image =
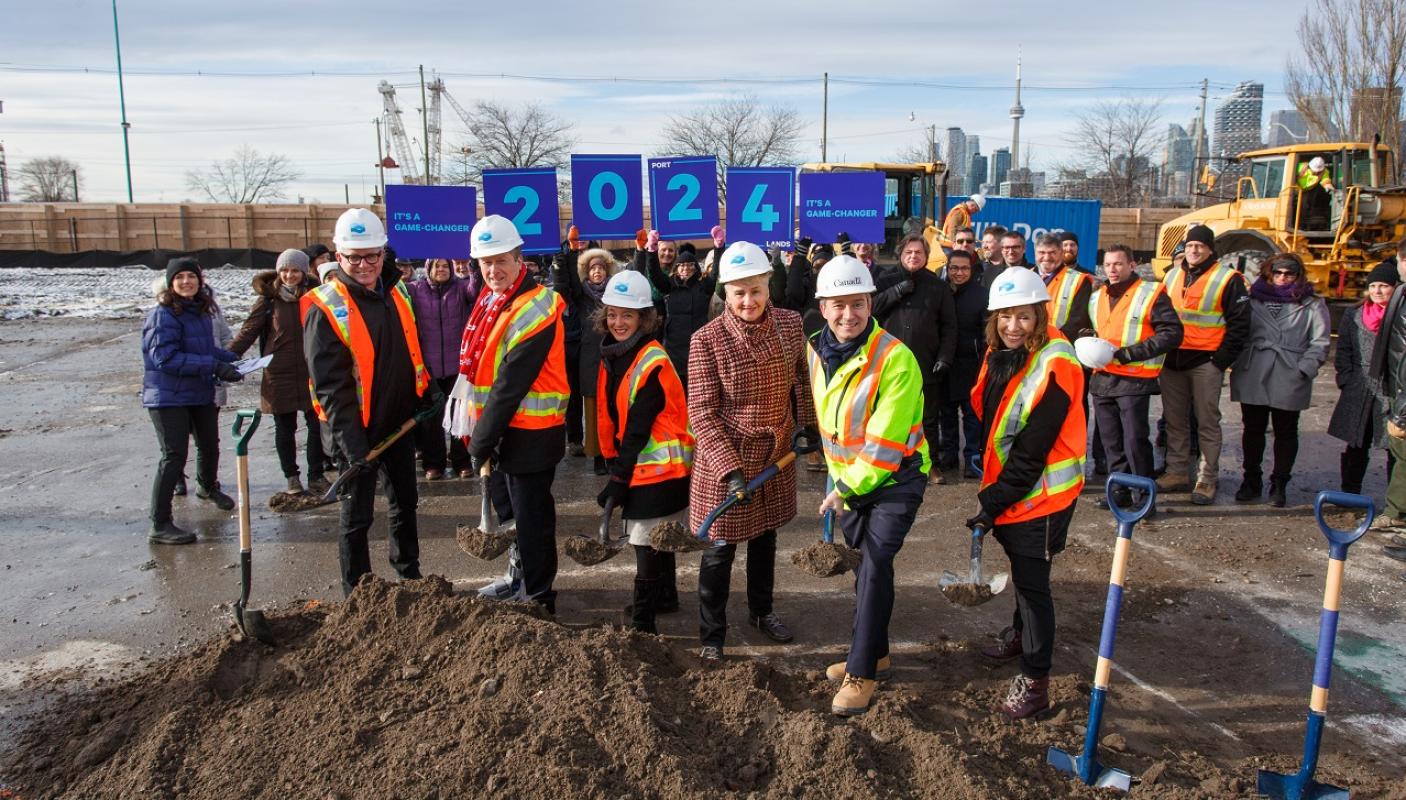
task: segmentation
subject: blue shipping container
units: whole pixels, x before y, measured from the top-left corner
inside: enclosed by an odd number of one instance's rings
[[[1101,212],[1101,200],[1084,200],[1009,198],[993,196],[988,198],[984,208],[973,217],[973,226],[979,241],[987,226],[998,224],[1007,229],[1021,232],[1027,239],[1026,262],[1034,264],[1034,241],[1041,235],[1070,231],[1077,235],[1080,246],[1080,266],[1089,271],[1095,271],[1098,247]],[[965,200],[965,197],[950,197],[948,209]],[[945,209],[940,218],[945,218]]]

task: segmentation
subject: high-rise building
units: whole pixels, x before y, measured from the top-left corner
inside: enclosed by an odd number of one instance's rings
[[[1241,153],[1261,147],[1262,118],[1264,87],[1262,83],[1247,81],[1238,84],[1215,109],[1214,120],[1213,155],[1216,159],[1214,163],[1221,169],[1219,186],[1234,186],[1234,179],[1248,173],[1248,164],[1232,161]]]
[[[1162,161],[1163,191],[1169,195],[1178,196],[1186,194],[1185,192],[1175,192],[1172,183],[1172,176],[1179,174],[1191,174],[1195,157],[1195,145],[1192,137],[1182,125],[1169,124]]]
[[[1009,112],[1010,116],[1013,121],[1012,139],[1010,149],[1012,160],[1012,166],[1017,168],[1021,166],[1019,160],[1019,147],[1020,123],[1025,111],[1021,102],[1021,58],[1018,52],[1015,87],[1015,95],[1014,102]]]
[[[1282,109],[1270,113],[1265,142],[1268,147],[1279,147],[1308,142],[1308,130],[1307,121],[1299,111],[1291,109]]]
[[[1009,148],[1002,147],[995,150],[990,157],[989,168],[989,181],[998,187],[1007,180],[1011,167],[1011,153]]]
[[[961,190],[965,185],[965,178],[967,166],[967,153],[966,136],[960,127],[949,127],[946,131],[943,147],[950,176],[949,181],[949,190]]]
[[[988,157],[977,152],[971,157],[966,182],[966,191],[968,195],[982,191],[980,187],[988,181]]]

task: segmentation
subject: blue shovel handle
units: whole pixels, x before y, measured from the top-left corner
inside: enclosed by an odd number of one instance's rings
[[[1375,515],[1375,503],[1371,498],[1359,495],[1335,491],[1321,491],[1314,500],[1314,511],[1317,524],[1330,545],[1330,555],[1334,558],[1341,560],[1345,559],[1348,546],[1354,543],[1366,533]],[[1366,511],[1366,515],[1362,522],[1353,530],[1341,530],[1333,528],[1325,521],[1323,507],[1328,504],[1350,509],[1362,509]]]
[[[1150,512],[1154,505],[1157,489],[1155,482],[1147,478],[1126,473],[1117,472],[1109,475],[1105,486],[1106,498],[1113,516],[1120,525],[1120,535],[1122,525],[1135,523],[1141,520]],[[1123,509],[1113,502],[1114,489],[1118,487],[1144,492],[1142,505],[1132,509]]]
[[[746,486],[746,494],[752,494],[768,481],[796,459],[796,453],[792,451],[783,456],[775,463],[767,467],[749,482]],[[743,496],[737,492],[726,499],[706,517],[697,534],[698,540],[707,540],[709,531],[713,523],[725,512],[740,501]]]

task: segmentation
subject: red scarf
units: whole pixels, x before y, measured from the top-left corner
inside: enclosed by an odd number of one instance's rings
[[[459,373],[472,380],[477,366],[487,342],[488,334],[492,329],[499,315],[520,287],[527,273],[525,268],[520,271],[513,284],[504,292],[494,295],[490,292],[485,292],[483,299],[477,303],[465,328],[461,343]]]
[[[1379,333],[1385,313],[1386,307],[1383,305],[1378,305],[1370,300],[1362,306],[1362,315],[1363,323],[1367,330],[1374,334]]]

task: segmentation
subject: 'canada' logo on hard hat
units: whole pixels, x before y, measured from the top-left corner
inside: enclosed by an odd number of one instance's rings
[[[355,234],[364,234],[366,231],[366,227],[360,223],[356,223],[350,226],[350,231]]]

